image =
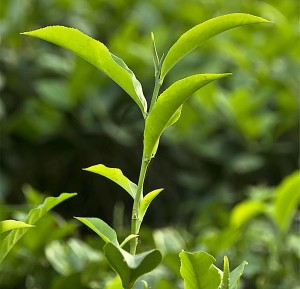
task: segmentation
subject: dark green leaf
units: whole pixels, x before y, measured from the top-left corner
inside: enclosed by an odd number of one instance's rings
[[[161,261],[162,257],[161,253],[157,250],[153,250],[139,254],[135,255],[131,255],[126,251],[118,247],[111,243],[107,243],[104,247],[104,253],[110,265],[119,275],[122,281],[123,289],[131,289],[138,278],[143,275],[153,270],[158,266]]]

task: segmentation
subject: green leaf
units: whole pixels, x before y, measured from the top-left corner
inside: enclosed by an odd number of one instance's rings
[[[246,261],[243,261],[239,266],[230,273],[230,278],[229,289],[237,289],[239,282],[240,278],[244,271],[244,267],[248,264]]]
[[[215,262],[215,258],[207,253],[202,251],[193,253],[183,251],[179,254],[181,261],[180,273],[184,280],[184,289],[216,289],[220,286],[221,278],[220,270],[213,265],[213,262]]]
[[[121,277],[122,283],[124,289],[131,289],[138,278],[143,275],[153,270],[158,266],[162,259],[162,256],[159,250],[153,250],[139,254],[135,255],[131,255],[126,251],[118,247],[111,243],[107,243],[104,247],[104,253],[110,265],[113,269]]]
[[[142,108],[141,108],[144,115],[145,117],[147,110],[147,102],[143,93],[142,85],[141,84],[137,79],[134,73],[133,72],[126,64],[122,59],[111,53],[111,55],[115,62],[121,66],[123,68],[131,75],[132,83],[134,87],[134,89],[138,97],[141,104],[142,104]]]
[[[298,170],[293,173],[285,178],[278,187],[275,193],[274,206],[274,212],[273,217],[277,225],[281,232],[286,233],[288,230],[294,214],[300,202],[300,170]]]
[[[225,15],[210,19],[202,23],[197,25],[182,35],[177,41],[170,49],[167,54],[162,65],[161,76],[161,83],[165,76],[172,67],[178,62],[186,55],[201,45],[205,41],[218,34],[233,28],[240,26],[249,24],[262,23],[268,23],[269,21],[259,17],[247,14],[239,13]]]
[[[145,118],[147,109],[146,100],[142,92],[141,86],[132,72],[122,60],[118,59],[110,53],[107,47],[102,43],[96,40],[76,29],[62,26],[50,26],[33,31],[22,33],[23,34],[39,38],[50,42],[67,49],[73,52],[101,70],[127,92],[139,106]]]
[[[139,216],[141,223],[149,206],[153,200],[163,189],[157,189],[150,192],[142,199],[139,209]]]
[[[254,200],[246,200],[236,205],[233,209],[230,215],[230,222],[231,226],[235,228],[239,228],[245,224],[247,222],[256,216],[264,212],[265,212],[265,205],[263,202]]]
[[[106,165],[98,164],[100,165],[96,165],[83,169],[103,176],[111,180],[120,186],[124,189],[131,195],[134,200],[136,192],[137,188],[137,185],[129,180],[128,178],[124,176],[121,170],[117,168],[111,168],[104,166]]]
[[[230,274],[229,261],[227,257],[228,256],[224,256],[223,274],[222,279],[221,285],[220,289],[229,289],[230,279]]]
[[[157,144],[162,133],[174,119],[174,115],[176,115],[177,111],[183,104],[194,92],[198,90],[205,85],[215,80],[231,75],[229,72],[225,74],[199,74],[188,77],[178,81],[173,84],[161,94],[156,102],[153,107],[146,120],[144,135],[144,152],[146,159],[152,158],[155,154]]]
[[[44,203],[33,209],[29,212],[24,222],[30,225],[33,225],[50,210],[57,205],[66,200],[76,195],[76,193],[62,193],[60,196],[56,197],[49,197],[45,199]],[[29,228],[23,228],[21,229],[15,230],[9,233],[5,239],[1,242],[0,247],[0,264],[6,256],[13,247],[22,236],[27,232]]]
[[[30,228],[35,226],[19,221],[13,220],[5,220],[0,222],[0,234],[11,230],[23,228]]]
[[[104,240],[105,244],[106,243],[110,242],[119,247],[119,243],[117,239],[117,235],[114,229],[112,228],[106,223],[102,220],[97,218],[90,218],[78,217],[74,217],[78,220],[87,226],[91,229]]]
[[[47,260],[57,272],[61,275],[68,276],[76,273],[85,270],[90,262],[97,262],[101,261],[105,258],[100,251],[92,248],[86,243],[82,241],[77,239],[72,238],[66,241],[52,241],[45,249],[45,253]]]

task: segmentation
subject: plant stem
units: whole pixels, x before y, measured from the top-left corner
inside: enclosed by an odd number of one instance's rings
[[[141,200],[143,196],[143,187],[146,174],[148,166],[150,162],[150,160],[145,158],[143,155],[142,161],[139,178],[138,183],[138,185],[135,197],[132,211],[131,230],[131,234],[139,235],[140,222],[139,209],[139,208]],[[130,253],[134,255],[136,252],[136,250],[138,242],[138,238],[135,238],[131,240],[130,245]]]
[[[160,77],[159,76],[160,72],[156,75],[155,80],[155,84],[153,92],[150,106],[149,111],[150,113],[152,109],[157,99],[157,98],[161,85]]]

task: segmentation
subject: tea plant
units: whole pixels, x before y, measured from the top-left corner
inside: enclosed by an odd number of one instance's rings
[[[101,175],[111,180],[123,188],[133,199],[133,203],[131,219],[131,233],[120,244],[116,231],[101,219],[88,217],[75,217],[81,222],[94,231],[105,243],[103,250],[107,260],[113,270],[117,272],[121,280],[124,289],[132,288],[140,276],[153,270],[158,266],[162,259],[162,253],[156,249],[136,254],[140,229],[145,215],[149,206],[156,196],[160,194],[163,189],[157,189],[148,193],[144,192],[144,182],[148,167],[158,149],[160,138],[164,131],[179,119],[184,102],[195,92],[210,82],[231,75],[231,73],[215,74],[196,74],[177,81],[161,93],[160,90],[166,75],[183,57],[195,49],[206,40],[229,29],[248,24],[263,23],[269,22],[262,18],[247,14],[235,13],[213,18],[194,27],[182,35],[164,56],[159,56],[157,51],[153,33],[152,36],[153,56],[155,75],[154,87],[149,108],[140,83],[131,69],[126,65],[124,61],[111,53],[105,45],[75,29],[61,26],[50,26],[22,34],[39,38],[53,43],[72,51],[95,66],[102,71],[120,86],[136,103],[140,109],[145,122],[143,144],[143,152],[139,176],[137,184],[128,179],[120,169],[108,167],[102,164],[91,166],[85,170]],[[181,265],[180,272],[184,280],[186,289],[195,288],[223,288],[237,288],[238,283],[246,262],[244,262],[230,273],[228,259],[224,256],[224,267],[223,272],[213,265],[215,258],[205,252],[199,252],[191,253],[183,251],[180,253]],[[129,252],[124,249],[124,245],[129,242],[130,246]],[[147,282],[143,285],[148,288]]]

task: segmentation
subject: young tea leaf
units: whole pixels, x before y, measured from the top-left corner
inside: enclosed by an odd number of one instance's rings
[[[111,180],[120,186],[125,190],[131,195],[134,200],[136,192],[137,189],[137,185],[129,180],[128,178],[124,176],[121,170],[117,168],[111,168],[104,166],[106,165],[98,164],[100,165],[95,165],[84,169],[84,170],[98,174],[103,176]]]
[[[66,200],[76,195],[76,193],[62,193],[60,196],[56,197],[49,197],[45,199],[44,203],[33,209],[29,212],[24,222],[30,225],[33,225],[50,210],[57,205]],[[0,244],[0,264],[6,256],[13,247],[22,236],[27,232],[29,228],[24,228],[16,230],[15,230],[9,233],[6,237]]]
[[[173,84],[167,89],[159,96],[157,101],[154,105],[146,120],[144,135],[144,152],[146,159],[151,159],[155,154],[157,145],[160,137],[165,128],[177,119],[174,118],[183,104],[194,92],[198,90],[205,85],[215,80],[231,75],[229,72],[225,74],[199,74],[188,77],[178,81]]]
[[[215,262],[215,258],[207,253],[205,252],[199,252],[191,253],[183,251],[179,254],[181,261],[180,273],[184,280],[184,289],[218,289],[221,281],[221,275],[219,269],[214,266],[212,262]]]
[[[171,47],[166,56],[162,65],[161,76],[161,83],[165,76],[172,67],[178,62],[187,54],[201,45],[201,43],[220,33],[236,27],[249,24],[261,23],[265,23],[270,22],[262,18],[248,14],[240,13],[235,13],[231,14],[225,15],[210,19],[202,23],[197,25],[189,30],[180,37],[175,44]]]
[[[78,220],[87,226],[91,229],[104,240],[105,244],[106,243],[110,242],[117,246],[119,246],[119,244],[115,230],[102,220],[97,218],[90,218],[78,217],[74,217]]]
[[[144,117],[146,116],[147,108],[147,103],[142,91],[141,86],[132,72],[123,61],[113,56],[112,55],[104,44],[96,40],[76,29],[62,26],[49,26],[47,27],[28,32],[22,33],[23,34],[39,38],[67,49],[73,52],[101,70],[129,94],[138,105],[142,112]]]
[[[230,274],[229,261],[227,257],[228,256],[224,256],[224,257],[223,274],[220,289],[229,289],[230,279]]]
[[[142,199],[139,210],[139,215],[140,221],[141,223],[149,206],[153,200],[163,189],[157,189],[155,190],[150,192]]]
[[[0,234],[11,230],[23,228],[30,228],[35,226],[19,221],[13,220],[5,220],[0,222]]]

